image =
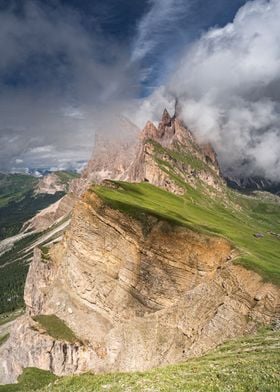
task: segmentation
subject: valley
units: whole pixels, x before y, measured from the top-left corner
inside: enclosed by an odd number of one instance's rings
[[[78,177],[75,173],[67,173],[62,172],[54,176],[50,184],[55,184],[51,186],[50,191],[46,188],[37,192],[43,180],[29,175],[15,174],[0,174],[0,284],[1,288],[0,297],[0,313],[13,311],[24,306],[23,297],[24,286],[29,264],[32,259],[33,251],[34,247],[48,242],[51,237],[55,238],[62,234],[65,226],[64,224],[57,231],[56,224],[43,230],[38,231],[35,227],[25,230],[24,225],[38,213],[57,202],[65,195],[68,190],[69,182]],[[53,193],[55,186],[59,189]]]

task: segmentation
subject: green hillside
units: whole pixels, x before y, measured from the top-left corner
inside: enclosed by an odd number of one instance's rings
[[[264,331],[256,335],[231,341],[202,357],[190,360],[185,363],[164,367],[145,372],[96,375],[87,374],[79,376],[58,378],[48,372],[33,368],[26,369],[20,377],[18,384],[4,386],[0,386],[0,392],[10,392],[14,391],[29,392],[35,391],[70,392],[98,392],[102,391],[123,392],[244,392],[278,392],[280,387],[280,376],[279,372],[280,364],[280,332]]]
[[[37,184],[39,180],[38,178],[28,175],[20,174],[6,174],[0,173],[0,208],[6,205],[12,201],[17,201],[21,199],[23,195],[29,192],[34,189]]]
[[[14,235],[18,233],[25,222],[30,219],[39,211],[47,207],[61,198],[66,192],[57,192],[53,195],[44,193],[35,195],[34,191],[40,179],[34,177],[29,175],[17,174],[0,174],[0,240]],[[66,186],[66,190],[67,192],[69,182],[79,176],[77,173],[62,171],[60,172],[55,172],[61,183]]]
[[[280,246],[280,238],[273,233],[280,233],[280,199],[264,194],[248,196],[226,189],[227,194],[214,198],[206,197],[200,189],[195,189],[185,184],[186,192],[184,196],[177,196],[147,183],[135,184],[120,182],[112,182],[113,186],[95,186],[91,189],[111,206],[130,214],[139,219],[145,224],[145,214],[150,214],[177,224],[202,232],[215,235],[221,235],[229,239],[240,252],[240,256],[236,261],[244,266],[254,270],[261,274],[263,278],[280,285],[280,260],[279,256]],[[256,233],[262,233],[264,238],[255,238]]]
[[[68,186],[70,182],[71,181],[75,179],[80,177],[80,175],[79,174],[75,172],[65,171],[57,171],[53,173],[56,174],[59,178],[61,183],[65,185],[66,185],[66,190],[68,190]]]
[[[18,234],[25,222],[35,216],[37,212],[47,207],[61,198],[66,192],[57,192],[53,195],[49,194],[34,194],[34,190],[38,184],[39,179],[29,175],[17,174],[0,174],[0,241],[4,239]],[[28,266],[33,254],[33,248],[26,252],[25,249],[29,248],[42,235],[38,233],[34,233],[17,241],[11,249],[0,256],[0,313],[12,311],[24,305],[23,298],[23,294],[25,281],[28,270]],[[62,183],[68,185],[70,181],[78,176],[76,173],[68,172],[55,172]]]

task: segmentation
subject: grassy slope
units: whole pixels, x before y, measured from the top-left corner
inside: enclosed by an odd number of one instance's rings
[[[57,316],[53,315],[37,315],[39,316],[34,317],[34,321],[38,322],[40,325],[48,334],[49,335],[58,340],[64,340],[70,343],[74,343],[78,341],[78,339],[73,332],[65,323],[65,322],[58,318]]]
[[[4,174],[0,173],[0,208],[6,205],[12,201],[20,200],[24,194],[34,189],[40,179],[28,175],[18,174]]]
[[[0,337],[0,346],[6,342],[6,339],[7,341],[9,337],[9,333],[7,333],[1,336]]]
[[[240,250],[240,256],[237,262],[260,273],[265,279],[280,285],[280,262],[279,258],[280,244],[280,239],[266,232],[271,231],[280,233],[280,204],[267,199],[245,196],[228,190],[228,199],[232,203],[226,203],[221,199],[212,199],[204,196],[202,192],[186,185],[186,194],[182,198],[155,187],[147,183],[133,184],[117,182],[119,188],[115,189],[109,187],[99,186],[92,188],[100,197],[113,207],[133,215],[143,220],[143,214],[148,213],[198,231],[225,236]],[[264,238],[258,239],[253,235],[259,232],[265,233]],[[240,207],[233,207],[235,205]]]
[[[22,309],[17,309],[16,311],[4,313],[0,314],[0,327],[5,324],[9,323],[19,317],[24,313],[24,310]]]
[[[43,194],[34,196],[34,190],[38,183],[39,179],[28,175],[18,174],[0,174],[0,241],[5,238],[12,236],[18,233],[25,222],[32,217],[39,211],[47,207],[61,198],[65,193],[60,191],[53,195]],[[39,236],[39,234],[34,234],[17,242],[10,251],[0,256],[0,313],[12,311],[23,306],[23,293],[25,280],[28,269],[28,261],[32,256],[32,250],[22,258],[22,251],[33,243]],[[56,173],[62,183],[67,184],[73,179],[78,177],[79,175],[75,173],[62,171]]]
[[[81,177],[80,176],[78,173],[65,171],[58,171],[54,173],[59,177],[61,183],[65,185],[68,185],[71,180]]]
[[[34,195],[34,191],[40,179],[28,175],[16,174],[0,174],[0,240],[18,233],[24,223],[35,215],[39,211],[47,207],[61,198],[66,192],[57,192],[55,195],[43,194]],[[79,177],[79,174],[65,171],[55,172],[61,183],[67,187],[71,180]]]
[[[55,195],[43,194],[34,195],[34,190],[38,184],[39,179],[28,175],[18,174],[0,174],[0,240],[14,235],[18,233],[24,223],[35,215],[39,211],[47,207],[61,198],[66,192],[57,192]],[[55,173],[62,184],[68,186],[69,182],[79,176],[78,174],[65,171],[55,172]]]
[[[20,391],[25,392],[39,391],[68,392],[91,392],[95,391],[134,392],[167,392],[171,391],[182,392],[254,392],[258,391],[267,392],[275,392],[280,390],[280,378],[279,371],[280,363],[279,344],[280,332],[265,331],[254,336],[231,341],[205,356],[200,358],[190,360],[185,363],[164,367],[141,373],[134,373],[95,375],[86,374],[81,376],[58,378],[55,382],[51,374],[37,369],[26,369],[16,385],[0,386],[0,392]]]

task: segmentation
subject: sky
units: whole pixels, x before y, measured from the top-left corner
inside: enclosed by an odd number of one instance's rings
[[[216,150],[224,171],[236,175],[260,175],[275,180],[280,180],[280,95],[279,91],[280,75],[280,2],[276,0],[88,0],[0,0],[0,171],[13,171],[45,167],[54,169],[79,168],[90,156],[93,146],[95,133],[106,127],[106,131],[113,132],[117,116],[124,115],[141,127],[149,120],[158,121],[165,106],[173,111],[175,98],[179,99],[182,119],[201,141],[210,141]]]

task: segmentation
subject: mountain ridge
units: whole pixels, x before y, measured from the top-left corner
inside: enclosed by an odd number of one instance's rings
[[[279,318],[279,239],[271,233],[279,228],[279,203],[275,200],[237,194],[227,188],[211,145],[200,146],[191,133],[176,116],[172,117],[165,110],[158,126],[148,122],[133,149],[132,162],[118,153],[118,170],[105,179],[109,172],[102,169],[103,155],[90,163],[75,187],[76,196],[70,224],[59,243],[36,248],[25,286],[26,313],[14,323],[10,337],[0,348],[3,364],[0,368],[1,382],[13,382],[25,367],[35,366],[62,375],[87,371],[100,372],[143,370],[201,355],[227,340],[256,330],[260,324],[269,325]],[[77,341],[68,341],[66,335],[55,336],[49,326],[55,322],[62,331],[70,328]],[[260,229],[264,232],[260,238],[255,237]],[[91,184],[92,178],[97,178],[96,184]],[[127,165],[119,165],[122,159]],[[114,162],[110,160],[111,169]]]

